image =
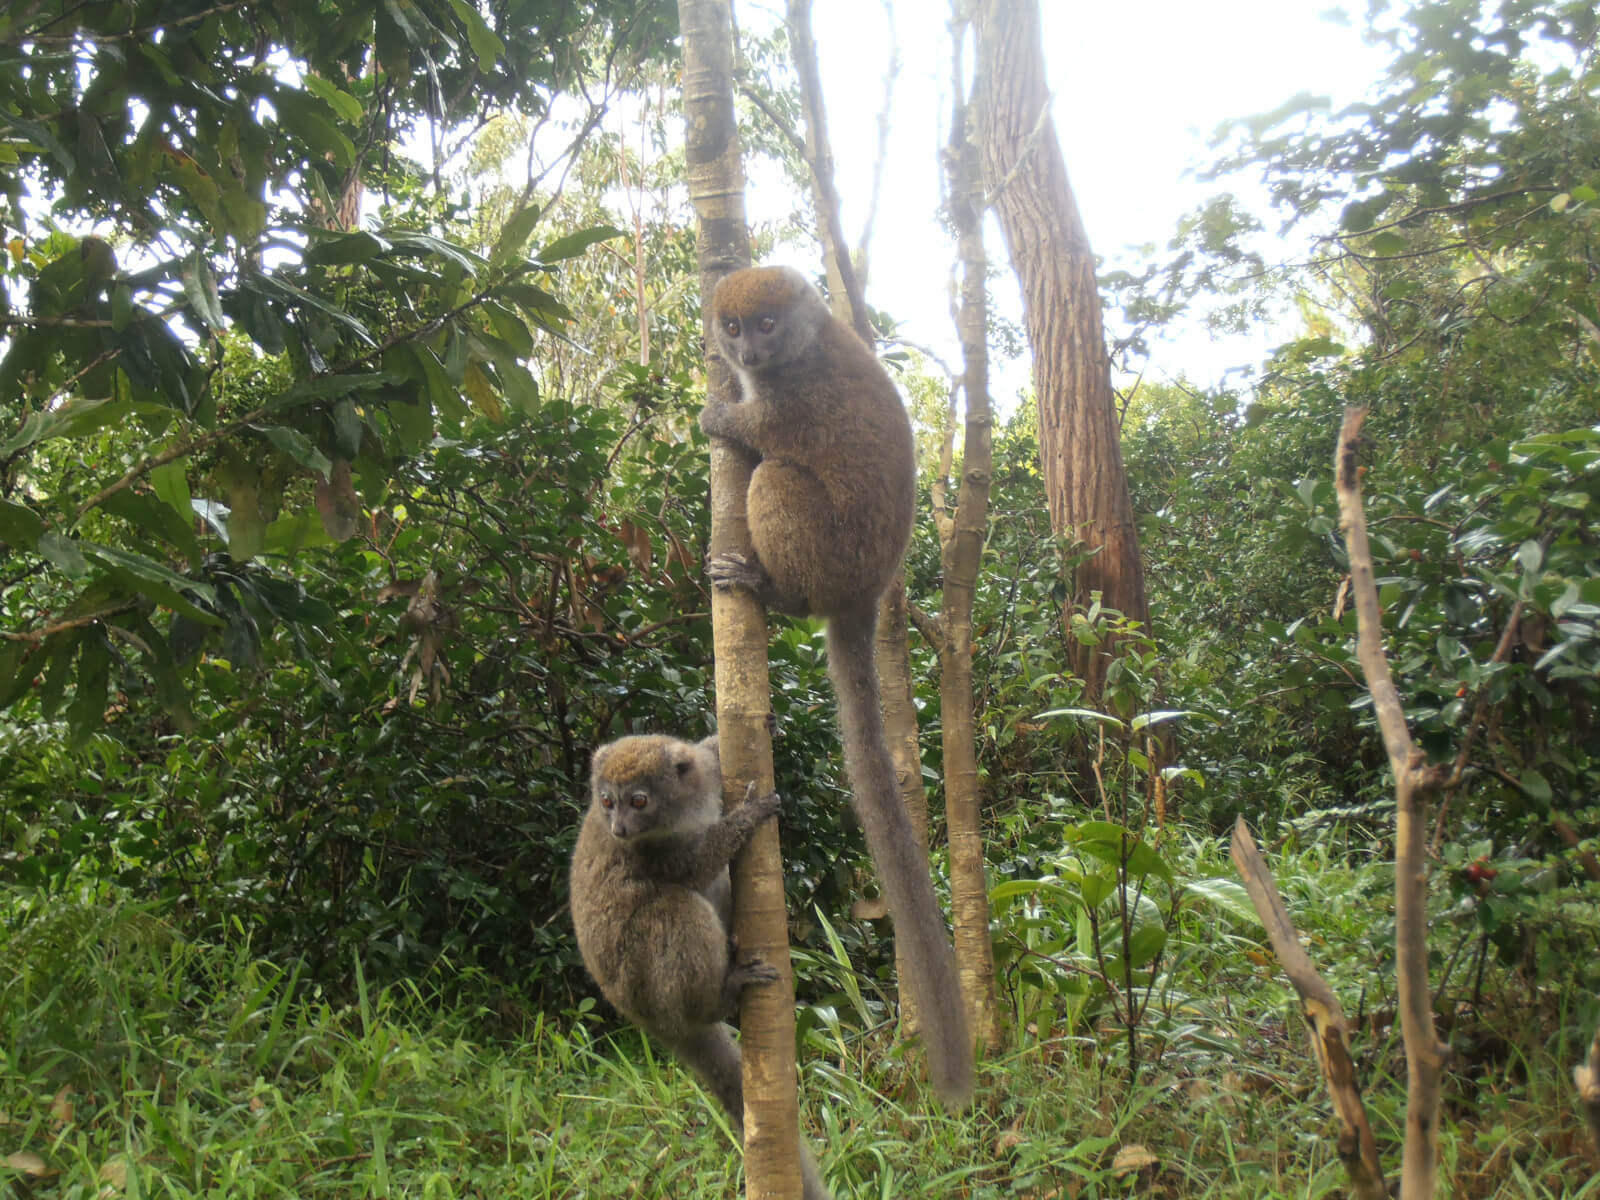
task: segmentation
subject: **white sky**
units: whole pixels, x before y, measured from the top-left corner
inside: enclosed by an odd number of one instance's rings
[[[1180,216],[1218,189],[1185,177],[1185,171],[1207,160],[1206,138],[1224,120],[1268,111],[1302,90],[1330,96],[1336,107],[1360,98],[1381,69],[1383,55],[1363,43],[1358,19],[1343,25],[1319,17],[1329,0],[1148,0],[1120,5],[1080,0],[1041,0],[1054,120],[1091,244],[1109,262],[1128,264],[1130,245],[1166,245]],[[907,337],[955,353],[946,297],[952,251],[934,217],[939,200],[938,151],[947,135],[949,56],[945,0],[896,0],[902,67],[896,90],[884,196],[874,230],[869,301],[897,316]],[[887,52],[886,18],[878,0],[815,0],[813,16],[847,235],[854,243],[867,205]],[[1197,383],[1215,382],[1229,365],[1253,365],[1293,331],[1286,326],[1215,345],[1206,331],[1193,327],[1154,349],[1151,378],[1184,373]],[[1001,268],[994,295],[1000,310],[1021,319],[1003,245],[992,218],[986,242],[992,265]],[[1026,379],[1025,368],[1006,369],[994,382],[995,401],[1004,405]],[[782,18],[775,5],[741,4],[740,25],[750,28],[767,14]]]

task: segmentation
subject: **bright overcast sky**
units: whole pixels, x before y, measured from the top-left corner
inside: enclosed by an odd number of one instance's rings
[[[1302,90],[1330,96],[1336,106],[1361,98],[1381,68],[1383,56],[1363,43],[1358,20],[1344,25],[1321,18],[1330,0],[1152,0],[1119,6],[1086,0],[1041,0],[1054,116],[1072,182],[1094,251],[1111,262],[1128,262],[1127,247],[1167,242],[1178,218],[1215,189],[1185,177],[1185,170],[1205,161],[1207,136],[1224,120],[1268,111]],[[884,197],[875,227],[869,300],[898,317],[908,338],[943,347],[955,347],[945,302],[951,252],[934,218],[939,196],[937,149],[947,137],[949,52],[942,0],[896,0],[897,26],[903,64],[896,91]],[[867,201],[887,50],[886,18],[876,0],[815,0],[813,16],[848,236],[855,241]],[[1255,363],[1290,331],[1281,329],[1215,346],[1203,331],[1191,331],[1155,351],[1154,377],[1186,372],[1196,382],[1212,382],[1228,365]],[[777,6],[741,5],[740,23],[749,28]],[[1004,248],[991,219],[988,251],[992,262],[1004,265]],[[1002,403],[1022,378],[1010,370],[995,384]],[[1020,301],[997,290],[996,302],[1020,317]]]

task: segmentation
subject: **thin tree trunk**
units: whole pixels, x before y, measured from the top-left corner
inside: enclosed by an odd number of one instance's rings
[[[782,974],[779,984],[746,989],[741,1003],[746,1193],[753,1200],[794,1200],[802,1191],[795,1078],[793,990],[781,858],[776,822],[763,825],[733,864],[735,932],[742,953],[758,953]],[[732,30],[729,0],[679,0],[689,193],[698,218],[697,255],[700,268],[705,344],[714,345],[709,299],[721,275],[751,262],[743,203],[744,181],[731,84]],[[712,605],[718,726],[726,805],[740,801],[751,779],[763,791],[774,787],[768,723],[767,627],[760,603],[743,591],[713,589]],[[749,548],[745,503],[752,463],[724,442],[714,439],[711,448],[711,554]],[[734,384],[725,363],[708,362],[708,390],[724,394]]]
[[[786,17],[791,53],[800,85],[805,126],[804,141],[834,315],[849,324],[870,347],[875,341],[862,289],[844,239],[810,14],[810,0],[789,0]],[[910,673],[903,575],[880,599],[877,641],[880,693],[889,745],[904,800],[923,851],[928,849],[927,803],[921,780],[921,762]],[[902,1023],[909,1032],[917,1030],[917,999],[898,937],[896,951]]]
[[[930,844],[928,804],[922,778],[922,760],[909,658],[907,600],[903,575],[893,581],[880,600],[877,634],[877,653],[885,727],[901,793],[920,850],[926,854]],[[899,998],[901,1023],[906,1032],[915,1033],[920,1027],[916,993],[907,984],[911,977],[899,940],[895,941],[897,978],[902,981]]]
[[[1408,1073],[1406,1127],[1401,1176],[1400,1200],[1430,1200],[1435,1190],[1439,1146],[1438,1127],[1442,1075],[1449,1058],[1449,1048],[1439,1041],[1434,1027],[1427,961],[1426,798],[1436,792],[1447,773],[1431,766],[1411,737],[1384,650],[1380,608],[1360,491],[1357,446],[1366,409],[1346,408],[1335,457],[1335,483],[1350,568],[1351,593],[1358,621],[1357,657],[1369,691],[1396,785],[1396,967],[1401,1023]]]
[[[1147,623],[1148,611],[1131,501],[1120,451],[1118,414],[1113,393],[1093,256],[1070,186],[1049,107],[1038,0],[978,0],[975,12],[978,47],[974,94],[985,178],[1022,291],[1040,425],[1041,463],[1053,530],[1094,555],[1076,567],[1069,604],[1085,610],[1098,592],[1104,605]],[[1074,644],[1073,668],[1097,697],[1104,679],[1108,647]]]
[[[958,4],[952,7],[952,68],[953,101],[949,141],[945,155],[951,220],[957,233],[961,280],[956,320],[962,346],[965,413],[960,487],[955,517],[939,519],[943,583],[939,646],[941,714],[955,950],[971,1030],[978,1046],[991,1051],[999,1046],[995,968],[990,934],[974,712],[972,620],[976,581],[986,537],[992,463],[990,402],[988,390],[986,261],[982,235],[982,189],[977,150],[972,140],[962,67],[966,28]]]

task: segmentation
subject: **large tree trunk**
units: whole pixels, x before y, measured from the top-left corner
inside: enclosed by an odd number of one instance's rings
[[[999,1043],[994,957],[990,933],[974,713],[972,623],[975,589],[986,532],[992,465],[990,400],[988,390],[986,260],[982,236],[982,184],[962,77],[966,28],[957,5],[952,24],[952,116],[946,155],[950,216],[958,238],[961,279],[956,318],[964,357],[960,385],[966,405],[961,474],[956,513],[936,512],[941,544],[943,587],[937,646],[940,664],[941,720],[956,957],[971,1030],[979,1047],[992,1051]]]
[[[746,989],[741,1002],[746,1192],[753,1200],[791,1200],[802,1192],[795,1077],[793,989],[781,857],[776,822],[762,825],[733,864],[735,934],[743,953],[758,953],[783,975],[780,984]],[[732,30],[729,0],[679,0],[684,62],[683,77],[689,193],[698,218],[697,254],[701,276],[705,344],[714,345],[709,299],[721,275],[751,262],[743,203],[744,182],[731,85]],[[761,791],[773,790],[773,767],[766,721],[769,708],[766,622],[760,603],[744,591],[712,589],[712,605],[718,726],[726,805],[739,802],[752,779]],[[745,504],[752,463],[725,442],[714,439],[711,448],[711,554],[749,549]],[[714,396],[734,386],[725,363],[708,363],[708,389]]]
[[[979,0],[975,9],[978,46],[975,93],[984,175],[1022,291],[1039,415],[1042,466],[1054,531],[1095,554],[1075,569],[1070,604],[1086,609],[1096,591],[1104,604],[1137,621],[1147,622],[1148,612],[1132,508],[1124,470],[1093,257],[1071,189],[1049,107],[1038,0]],[[1107,646],[1077,647],[1073,668],[1097,696],[1104,679]]]

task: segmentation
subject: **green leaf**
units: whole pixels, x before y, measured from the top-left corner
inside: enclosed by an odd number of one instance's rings
[[[259,496],[255,487],[240,485],[228,489],[229,510],[226,525],[229,554],[237,562],[246,562],[261,552],[265,545],[266,523],[260,511]]]
[[[1131,730],[1136,732],[1150,726],[1162,724],[1187,717],[1202,715],[1190,710],[1158,710],[1134,716],[1130,723]]]
[[[176,513],[179,518],[187,524],[192,523],[194,514],[191,505],[192,498],[186,476],[187,458],[181,458],[152,469],[149,478],[156,495]]]
[[[278,276],[269,274],[259,274],[251,277],[244,287],[253,287],[272,294],[298,307],[308,308],[320,312],[343,325],[368,345],[375,346],[377,341],[360,321],[348,313],[325,300],[290,283]]]
[[[557,317],[565,321],[575,320],[575,316],[568,307],[550,293],[535,285],[524,282],[505,284],[500,290],[501,294],[531,312]]]
[[[1264,927],[1245,888],[1235,880],[1217,877],[1209,877],[1189,881],[1184,888],[1185,895],[1198,898],[1241,922],[1257,928]]]
[[[125,284],[118,284],[112,292],[111,317],[112,329],[120,333],[127,328],[133,318],[133,291]]]
[[[1521,788],[1532,799],[1543,807],[1548,807],[1553,799],[1553,792],[1550,784],[1541,773],[1531,769],[1525,769],[1520,773],[1519,780]]]
[[[354,458],[359,452],[365,429],[365,423],[354,402],[347,398],[342,398],[336,402],[333,409],[334,443],[336,449],[344,458]]]
[[[27,506],[8,500],[0,500],[0,540],[13,549],[34,550],[44,530],[43,519]]]
[[[329,80],[314,73],[307,72],[302,77],[306,90],[325,102],[341,119],[351,123],[360,123],[364,112],[361,102],[357,98],[342,90]]]
[[[327,477],[332,468],[331,462],[306,436],[288,427],[251,425],[251,429],[261,434],[277,449],[288,454],[302,465]]]
[[[505,223],[493,251],[492,260],[495,264],[503,264],[521,251],[543,214],[543,208],[530,204],[517,210]]]
[[[185,259],[180,269],[180,276],[186,297],[194,311],[204,324],[214,332],[221,332],[225,329],[226,321],[220,304],[215,277],[201,247],[196,247],[192,254]]]
[[[1529,539],[1521,544],[1517,555],[1519,563],[1526,574],[1533,575],[1539,573],[1543,563],[1544,552],[1541,544],[1536,540]]]
[[[460,268],[467,276],[475,276],[484,265],[483,260],[462,247],[432,236],[415,233],[391,233],[389,235],[396,255],[409,254],[427,257],[440,257]]]
[[[1368,244],[1371,253],[1381,256],[1390,256],[1397,255],[1407,249],[1406,239],[1393,231],[1386,231],[1373,236]]]
[[[278,518],[266,526],[262,542],[262,552],[290,557],[307,548],[331,545],[333,540],[325,529],[322,520],[316,511],[310,511]],[[318,484],[319,490],[325,485]]]
[[[79,658],[77,682],[74,697],[66,712],[71,734],[70,744],[74,749],[81,748],[103,723],[109,682],[111,656],[104,632],[97,631],[84,637]]]
[[[215,591],[208,584],[181,576],[153,559],[116,548],[92,543],[82,543],[84,554],[99,561],[126,585],[188,618],[205,624],[218,625],[222,623],[216,616],[195,604],[182,591],[190,591],[215,605]]]
[[[384,239],[365,231],[319,231],[314,231],[306,256],[307,261],[324,266],[356,264],[378,258],[392,249],[392,244]]]
[[[326,115],[327,109],[304,91],[285,85],[271,91],[268,96],[279,116],[279,125],[285,132],[302,139],[340,168],[348,168],[355,160],[355,143]]]
[[[51,529],[38,538],[37,551],[52,565],[71,578],[79,578],[88,572],[88,564],[76,542]]]
[[[537,254],[540,263],[549,264],[574,257],[598,242],[624,236],[624,231],[610,226],[595,226],[560,237],[549,243]]]
[[[1124,727],[1124,722],[1108,714],[1101,713],[1095,710],[1083,708],[1059,708],[1045,711],[1035,714],[1033,720],[1040,720],[1058,717],[1072,717],[1095,720],[1121,728]]]
[[[1151,925],[1135,930],[1128,940],[1127,966],[1133,969],[1138,969],[1147,965],[1157,957],[1166,945],[1167,935],[1166,929],[1159,925]]]
[[[148,534],[159,537],[181,550],[191,564],[197,564],[202,556],[199,544],[194,534],[192,513],[186,521],[156,496],[125,489],[112,495],[102,502],[101,509],[125,521],[137,535]]]
[[[0,711],[4,711],[30,690],[45,651],[42,645],[8,641],[0,643]]]
[[[326,375],[304,381],[270,398],[264,406],[271,413],[312,401],[344,396],[357,392],[408,384],[411,377],[399,372],[385,370],[378,372],[355,372]]]
[[[480,70],[486,73],[491,71],[499,57],[505,53],[505,44],[487,25],[474,5],[465,0],[451,0],[452,7],[466,28],[471,49],[477,58]]]

